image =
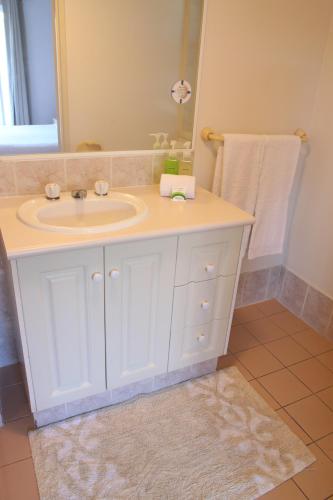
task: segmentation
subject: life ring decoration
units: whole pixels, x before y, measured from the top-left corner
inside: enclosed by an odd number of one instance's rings
[[[184,104],[190,100],[192,93],[192,91],[191,86],[189,82],[185,80],[180,80],[176,82],[175,82],[171,90],[171,95],[175,102],[179,104]]]

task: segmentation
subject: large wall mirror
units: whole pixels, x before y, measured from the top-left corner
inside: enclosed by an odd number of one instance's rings
[[[204,0],[0,0],[0,155],[48,152],[147,150],[162,147],[174,140],[178,149],[192,141]],[[171,91],[175,82],[180,82],[179,93]]]

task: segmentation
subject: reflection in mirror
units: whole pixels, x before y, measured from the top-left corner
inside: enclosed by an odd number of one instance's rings
[[[48,152],[144,150],[169,148],[171,141],[176,141],[176,147],[180,148],[192,141],[203,4],[202,0],[0,0],[0,154],[11,154]],[[180,93],[191,89],[190,99],[172,99],[172,89],[176,81],[181,81]],[[54,4],[55,20],[51,11]],[[58,147],[58,128],[60,138]]]
[[[28,153],[54,152],[59,150],[58,143],[56,100],[56,83],[54,65],[54,56],[51,0],[0,0],[0,155]]]
[[[57,0],[59,36],[59,73],[63,147],[66,152],[88,147],[106,150],[130,150],[151,149],[175,139],[182,145],[185,141],[192,140],[192,135],[203,0]],[[192,98],[185,104],[178,104],[171,98],[171,90],[174,83],[183,79],[189,80],[192,88]],[[159,139],[149,134],[161,133]]]

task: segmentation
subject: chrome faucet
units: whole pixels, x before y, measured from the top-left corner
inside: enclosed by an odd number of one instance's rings
[[[83,189],[79,189],[81,190],[72,190],[71,193],[72,197],[76,199],[81,199],[81,200],[87,197],[87,190]]]

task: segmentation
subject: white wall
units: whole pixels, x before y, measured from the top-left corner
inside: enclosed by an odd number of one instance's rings
[[[27,71],[29,101],[32,124],[49,124],[57,116],[56,109],[56,90],[54,50],[53,44],[52,9],[51,0],[22,0],[22,6],[26,47]]]
[[[333,5],[331,0],[245,0],[208,0],[205,44],[202,68],[202,76],[199,94],[198,117],[194,166],[196,175],[200,184],[207,188],[211,187],[216,155],[216,144],[205,144],[199,137],[202,127],[209,126],[219,132],[250,133],[292,133],[298,126],[310,131],[313,106]],[[244,263],[243,270],[253,270],[280,264],[283,260],[283,256],[274,256]]]
[[[304,280],[333,299],[333,148],[333,25],[332,23],[329,36],[316,98],[312,121],[309,129],[310,141],[310,152],[304,172],[299,194],[293,223],[287,260],[287,267]]]
[[[292,133],[298,126],[308,130],[310,126],[315,92],[328,30],[329,20],[333,5],[331,0],[208,0],[206,36],[200,93],[195,162],[196,171],[200,184],[209,188],[211,184],[215,155],[212,145],[204,144],[199,137],[200,130],[207,125],[220,132],[251,133]]]

